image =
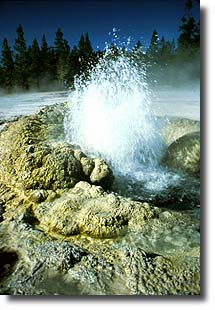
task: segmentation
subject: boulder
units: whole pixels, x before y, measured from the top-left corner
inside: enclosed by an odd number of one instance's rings
[[[165,155],[162,160],[162,164],[173,170],[181,171],[186,172],[192,175],[200,175],[200,132],[194,132],[185,135],[181,137],[175,141],[169,146]]]
[[[194,132],[199,132],[200,130],[200,122],[196,120],[194,120],[183,118],[171,118],[166,121],[165,125],[162,130],[161,133],[165,143],[168,146],[181,137],[187,134]]]
[[[0,140],[0,183],[4,184],[8,186],[25,190],[42,190],[53,190],[71,188],[80,180],[85,180],[91,183],[104,186],[106,188],[110,188],[113,182],[113,175],[111,170],[107,164],[101,159],[91,159],[81,152],[81,156],[77,156],[77,151],[75,151],[69,143],[63,142],[58,138],[62,138],[63,122],[63,113],[58,106],[46,108],[32,116],[23,117],[12,123],[1,133]],[[44,199],[44,195],[39,197],[33,196],[31,200],[38,201]]]
[[[86,176],[89,183],[97,185],[101,185],[102,187],[107,189],[111,188],[112,184],[113,184],[114,178],[111,168],[108,165],[103,159],[97,158],[89,158],[80,150],[75,150],[74,154],[77,159],[81,162],[83,171]]]
[[[1,181],[6,184],[20,188],[27,189],[49,189],[66,188],[74,186],[79,180],[84,179],[84,175],[81,164],[74,156],[74,152],[68,144],[64,143],[59,143],[55,146],[49,145],[47,141],[43,141],[42,126],[41,122],[33,118],[25,118],[19,120],[11,125],[8,130],[2,133],[0,144],[2,148],[1,155],[1,163],[0,167],[1,175]],[[6,142],[10,140],[10,144]]]
[[[96,185],[100,185],[105,188],[110,188],[113,183],[114,178],[113,175],[112,171],[105,161],[102,159],[97,158],[95,159],[94,160],[94,167],[90,175],[90,179],[91,183]]]
[[[143,227],[146,220],[156,216],[158,210],[145,203],[136,202],[110,193],[106,193],[101,187],[89,184],[86,182],[78,182],[73,189],[71,189],[62,194],[61,197],[51,202],[46,202],[36,205],[33,209],[34,215],[46,231],[51,232],[56,232],[62,235],[73,235],[82,234],[97,238],[112,238],[122,234],[126,231],[128,227]]]

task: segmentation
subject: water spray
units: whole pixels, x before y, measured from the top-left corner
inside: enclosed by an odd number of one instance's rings
[[[151,94],[146,79],[146,72],[144,64],[138,64],[136,55],[114,45],[106,49],[104,55],[90,73],[87,81],[80,77],[75,80],[75,90],[71,92],[69,99],[71,106],[65,118],[65,131],[67,140],[74,145],[78,145],[87,155],[92,157],[99,156],[106,160],[112,168],[115,176],[125,177],[131,180],[142,181],[146,186],[153,189],[165,186],[166,172],[160,172],[160,178],[157,173],[160,159],[164,153],[165,147],[161,134],[161,121],[155,114],[152,109],[151,100]]]

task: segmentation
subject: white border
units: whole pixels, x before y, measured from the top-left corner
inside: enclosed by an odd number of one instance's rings
[[[63,310],[71,309],[74,307],[80,308],[81,307],[87,308],[87,310],[99,310],[103,310],[122,306],[130,308],[131,306],[142,310],[146,305],[152,309],[167,310],[185,309],[193,310],[214,309],[213,301],[215,301],[215,275],[214,268],[215,264],[214,249],[215,239],[212,233],[212,227],[215,226],[215,205],[211,205],[214,198],[215,190],[213,189],[215,182],[215,156],[214,151],[215,131],[213,131],[215,122],[215,115],[214,111],[215,103],[214,93],[215,89],[215,77],[213,80],[213,70],[215,70],[215,48],[214,44],[215,30],[215,0],[201,0],[201,8],[205,11],[204,20],[206,29],[205,34],[207,38],[202,41],[206,42],[206,63],[205,74],[206,82],[203,82],[205,95],[205,102],[201,103],[202,107],[206,115],[204,116],[205,128],[206,130],[202,139],[206,139],[206,143],[202,144],[206,146],[206,150],[202,150],[205,154],[204,158],[206,170],[205,174],[206,180],[201,180],[208,186],[203,188],[206,190],[205,197],[205,202],[202,206],[206,211],[204,222],[206,226],[204,239],[205,244],[202,244],[202,250],[207,253],[201,253],[205,258],[204,264],[205,266],[202,276],[205,280],[203,282],[206,287],[204,288],[205,296],[185,299],[175,298],[154,299],[146,298],[128,298],[117,300],[117,298],[110,299],[104,298],[104,300],[95,298],[91,299],[89,298],[85,299],[69,298],[60,299],[50,298],[46,299],[39,296],[31,299],[27,297],[13,299],[12,297],[4,296],[0,296],[0,309],[5,310],[24,310],[53,309],[51,310],[59,309],[60,304],[63,304]],[[207,108],[203,108],[204,104]]]

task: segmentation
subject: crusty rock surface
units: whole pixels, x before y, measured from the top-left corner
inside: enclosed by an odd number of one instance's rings
[[[162,136],[164,140],[167,145],[168,146],[181,137],[187,134],[194,132],[200,132],[200,122],[196,120],[193,120],[181,118],[170,118],[166,123],[162,130]]]
[[[80,239],[67,239],[54,238],[43,232],[35,222],[32,214],[24,214],[10,221],[5,220],[0,226],[0,289],[2,294],[21,295],[135,295],[198,295],[200,291],[199,247],[188,248],[182,252],[174,251],[169,255],[156,251],[152,252],[137,240],[142,236],[136,232],[133,239],[94,239],[87,237]],[[168,220],[173,214],[162,215],[162,221]],[[178,217],[174,217],[175,225]]]
[[[198,255],[198,249],[194,257],[186,256],[187,255],[175,257],[171,259],[152,253],[146,253],[140,249],[131,249],[126,250],[124,261],[127,278],[127,284],[130,288],[133,295],[139,295],[198,295],[200,290],[199,283],[200,285],[200,261]]]
[[[62,136],[62,129],[58,123],[61,121],[61,127],[63,122],[59,115],[53,111],[50,107],[46,111],[38,113],[33,116],[24,117],[12,123],[1,133],[0,140],[0,182],[10,187],[16,187],[24,190],[29,189],[38,189],[53,190],[69,188],[73,187],[79,180],[85,180],[98,185],[103,185],[107,188],[111,186],[113,181],[113,175],[111,170],[103,160],[99,159],[87,159],[91,164],[92,169],[90,172],[86,167],[88,164],[77,159],[72,146],[65,142],[58,141]],[[59,130],[59,137],[53,128],[56,121],[56,126]],[[83,154],[84,158],[88,158]]]
[[[6,222],[0,228],[1,245],[0,252],[1,263],[0,270],[0,282],[1,294],[20,295],[78,295],[96,293],[96,288],[101,295],[103,290],[99,289],[99,284],[92,289],[90,286],[90,273],[94,278],[95,284],[102,276],[102,270],[106,272],[110,279],[113,272],[114,266],[102,260],[95,257],[87,251],[66,241],[56,241],[47,236],[42,232],[33,228],[22,219]],[[82,276],[82,273],[88,275],[88,284]],[[81,267],[78,268],[79,274],[74,265],[81,263]],[[101,273],[97,274],[96,269],[100,267]],[[95,271],[92,267],[96,266]],[[84,267],[84,271],[80,270]]]
[[[183,171],[188,173],[192,175],[200,175],[200,132],[194,132],[184,135],[176,140],[169,146],[163,159],[162,158],[162,163],[168,167],[174,170]]]
[[[72,146],[64,141],[63,118],[68,105],[63,104],[48,107],[31,116],[21,118],[5,125],[0,134],[0,293],[15,295],[194,295],[200,294],[200,274],[199,259],[200,229],[199,208],[184,211],[168,209],[170,200],[164,198],[162,207],[158,208],[151,203],[137,201],[119,195],[110,190],[114,179],[111,169],[103,159],[88,158],[77,146]],[[186,122],[189,128],[199,125]],[[188,204],[194,198],[188,196]],[[170,129],[178,126],[174,123]],[[181,188],[183,196],[185,190]]]
[[[72,235],[83,234],[98,238],[106,238],[115,237],[124,233],[128,227],[132,226],[134,227],[140,225],[144,226],[144,221],[157,215],[158,209],[150,207],[149,204],[137,202],[112,194],[108,194],[100,187],[84,182],[78,182],[74,188],[66,192],[59,198],[51,202],[46,202],[36,205],[33,209],[34,214],[45,230],[56,232],[63,235]]]

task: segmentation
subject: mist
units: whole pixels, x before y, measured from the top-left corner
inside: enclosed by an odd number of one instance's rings
[[[183,117],[196,120],[200,120],[200,91],[199,82],[191,82],[177,87],[172,85],[161,85],[157,84],[150,88],[151,92],[151,103],[156,114],[160,116],[179,117]],[[48,105],[64,102],[68,101],[69,90],[63,91],[57,91],[53,89],[44,92],[33,89],[26,92],[17,91],[16,93],[8,94],[0,90],[0,119],[10,119],[10,118],[22,115],[28,115]]]
[[[68,95],[68,91],[48,91],[44,92],[36,90],[36,91],[32,89],[26,92],[19,92],[5,95],[3,92],[0,92],[0,120],[5,121],[15,118],[13,117],[28,115],[32,114],[37,111],[46,106],[64,102],[67,100]]]

